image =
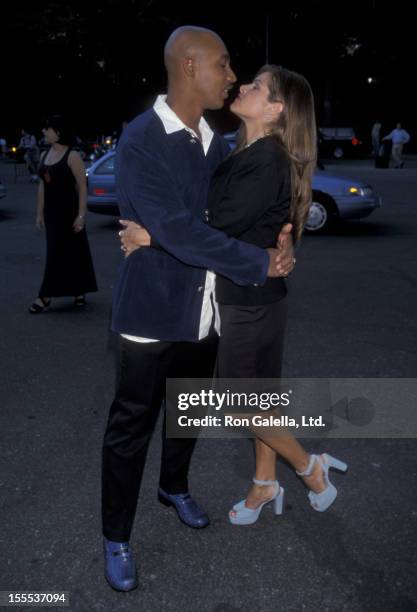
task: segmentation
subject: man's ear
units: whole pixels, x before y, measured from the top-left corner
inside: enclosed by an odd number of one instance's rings
[[[193,77],[195,72],[195,64],[193,59],[191,58],[185,58],[183,62],[183,69],[185,73],[188,77]]]

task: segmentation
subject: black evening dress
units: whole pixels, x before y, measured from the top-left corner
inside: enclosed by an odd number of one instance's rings
[[[69,148],[62,158],[54,164],[47,165],[42,161],[39,171],[39,175],[44,184],[44,217],[47,247],[45,272],[39,295],[41,297],[79,296],[89,292],[97,292],[97,287],[94,269],[85,228],[76,234],[73,229],[73,224],[78,214],[78,195],[75,178],[68,164]]]

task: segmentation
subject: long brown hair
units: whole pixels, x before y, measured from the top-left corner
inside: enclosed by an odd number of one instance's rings
[[[316,125],[313,94],[309,82],[301,75],[277,65],[265,65],[258,72],[256,77],[264,73],[269,73],[269,102],[283,101],[283,109],[277,120],[265,126],[266,134],[272,134],[286,151],[290,160],[291,168],[291,186],[292,198],[290,210],[290,221],[293,225],[293,233],[296,242],[300,239],[310,208],[312,197],[312,180],[317,158],[317,142]],[[247,145],[245,124],[240,127],[235,153],[241,150]]]

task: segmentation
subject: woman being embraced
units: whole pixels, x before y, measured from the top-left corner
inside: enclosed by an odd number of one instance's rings
[[[311,202],[312,181],[317,155],[317,137],[313,95],[309,84],[303,76],[279,66],[267,65],[262,67],[251,84],[241,86],[239,94],[230,110],[242,120],[237,146],[231,155],[219,165],[211,180],[208,201],[209,221],[212,226],[237,239],[265,248],[273,247],[282,225],[292,223],[294,243],[300,240]],[[221,323],[217,362],[217,376],[221,378],[280,378],[287,317],[287,288],[285,278],[269,278],[263,286],[241,287],[224,277],[216,275],[216,293]],[[278,436],[258,428],[255,432],[255,451],[256,461],[255,478],[247,496],[232,508],[228,517],[233,524],[250,524],[256,521],[264,505],[273,501],[276,514],[282,513],[284,491],[276,479],[276,459],[279,454],[290,463],[307,486],[311,505],[316,511],[324,511],[335,501],[337,491],[328,478],[329,467],[346,471],[346,464],[325,453],[320,455],[307,453],[290,432],[281,427]],[[127,253],[140,246],[150,246],[150,238],[145,229],[130,222],[123,222],[127,228],[121,234],[123,247]]]

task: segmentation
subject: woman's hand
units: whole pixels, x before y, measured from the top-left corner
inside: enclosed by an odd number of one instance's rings
[[[122,244],[121,249],[125,254],[126,257],[132,253],[135,250],[141,247],[149,247],[151,243],[151,237],[147,230],[140,225],[132,221],[123,220],[119,220],[120,224],[125,228],[119,232],[120,239]]]
[[[42,230],[45,228],[44,218],[43,214],[37,214],[36,219],[36,223],[35,221],[36,227],[37,229]]]
[[[77,233],[83,230],[85,226],[85,221],[83,216],[78,216],[75,220],[73,224],[73,229],[75,233]]]

